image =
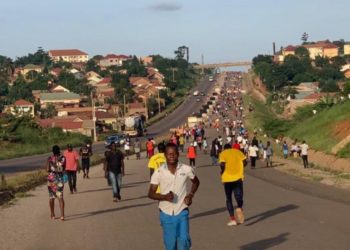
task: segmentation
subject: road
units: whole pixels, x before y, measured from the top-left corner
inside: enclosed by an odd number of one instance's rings
[[[195,97],[189,94],[189,97],[174,111],[166,117],[160,121],[152,125],[148,128],[148,132],[150,136],[154,136],[168,132],[170,128],[176,127],[184,123],[189,115],[200,110],[201,104],[204,100],[203,96],[201,102],[197,102]],[[0,160],[0,172],[2,173],[9,174],[18,172],[34,170],[44,166],[47,158],[50,154],[41,154],[39,155],[22,157],[13,159],[5,160]],[[206,78],[201,80],[197,87],[193,90],[197,90],[206,94],[210,92],[210,91],[214,85],[214,82],[209,82],[208,78]],[[105,151],[105,147],[102,141],[93,145],[93,151],[96,153],[101,153]]]
[[[194,250],[223,250],[232,249],[249,250],[272,249],[306,249],[311,250],[328,249],[347,250],[350,245],[350,217],[346,215],[350,210],[350,198],[340,202],[332,198],[337,196],[350,197],[348,193],[286,175],[272,168],[261,168],[259,161],[257,170],[250,170],[247,166],[244,187],[246,224],[234,227],[225,226],[229,216],[226,211],[224,191],[219,179],[219,168],[211,165],[209,155],[199,154],[196,172],[201,181],[201,185],[195,196],[191,210],[190,231]],[[67,221],[50,220],[49,215],[47,187],[43,186],[28,194],[28,197],[19,199],[14,205],[0,210],[0,248],[21,250],[54,249],[115,249],[122,250],[163,249],[161,228],[159,223],[157,203],[147,198],[149,174],[146,168],[147,160],[143,158],[139,161],[133,158],[125,162],[127,175],[123,178],[122,201],[113,204],[111,190],[107,186],[100,166],[92,169],[90,180],[78,178],[78,194],[70,195],[65,188],[66,212]],[[214,132],[209,130],[208,137],[212,139]],[[182,161],[187,162],[182,153]],[[321,198],[319,194],[326,194]],[[58,207],[55,214],[58,215]]]

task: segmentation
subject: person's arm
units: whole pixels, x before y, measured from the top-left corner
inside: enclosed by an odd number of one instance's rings
[[[169,201],[169,202],[173,201],[174,197],[174,196],[173,192],[170,191],[169,193],[165,195],[158,193],[156,193],[158,186],[159,185],[151,184],[149,188],[148,197],[151,199],[161,201]]]
[[[187,206],[190,206],[192,204],[192,200],[200,184],[200,182],[197,176],[195,176],[192,180],[191,178],[192,183],[191,190],[189,194],[188,193],[184,200],[184,201]]]
[[[220,175],[222,175],[224,173],[225,169],[225,162],[221,162],[220,165]]]

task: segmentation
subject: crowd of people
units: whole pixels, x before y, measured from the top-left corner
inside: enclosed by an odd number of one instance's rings
[[[150,185],[148,193],[149,198],[159,201],[160,220],[163,231],[165,249],[189,249],[191,245],[189,230],[189,207],[200,184],[199,180],[195,173],[196,167],[196,159],[199,154],[209,155],[211,159],[211,165],[218,166],[218,173],[220,174],[226,200],[226,205],[229,216],[228,227],[244,223],[243,200],[244,169],[249,161],[251,169],[256,169],[258,160],[263,160],[266,167],[272,167],[274,151],[271,142],[258,140],[257,131],[249,132],[244,123],[245,114],[243,100],[241,94],[242,90],[241,81],[238,75],[233,75],[222,85],[220,93],[216,93],[211,109],[206,116],[206,120],[191,127],[186,126],[171,133],[168,139],[158,143],[153,138],[149,138],[144,142],[137,138],[133,142],[128,137],[123,146],[123,150],[114,143],[105,151],[103,167],[107,181],[112,190],[113,202],[118,202],[121,198],[122,179],[125,174],[125,162],[133,152],[137,161],[141,159],[142,144],[144,145],[148,162],[147,166],[150,174]],[[50,202],[51,218],[55,219],[54,206],[54,199],[58,199],[61,212],[61,220],[64,220],[64,206],[63,191],[64,183],[68,182],[71,194],[77,193],[77,174],[82,166],[83,178],[89,178],[90,159],[92,155],[91,145],[87,144],[82,147],[79,152],[75,151],[72,145],[69,145],[62,155],[58,146],[53,147],[53,154],[48,160],[47,166],[48,176],[48,186]],[[309,166],[307,155],[308,146],[304,141],[300,146],[295,142],[290,146],[284,141],[281,145],[281,149],[285,158],[296,154],[302,157],[305,169]],[[211,142],[208,144],[207,133],[208,128],[214,131],[215,135],[210,135]],[[179,161],[180,153],[188,159],[188,165]],[[192,182],[191,189],[187,191],[187,180]],[[255,108],[249,103],[249,113]],[[233,205],[232,194],[237,204]]]

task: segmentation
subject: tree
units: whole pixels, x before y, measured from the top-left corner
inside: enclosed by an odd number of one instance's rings
[[[8,100],[12,103],[19,99],[24,99],[29,101],[33,101],[34,98],[33,97],[32,92],[30,87],[26,82],[22,76],[21,76],[19,77],[18,77],[11,88],[10,88],[8,96]]]
[[[344,49],[345,41],[344,39],[341,39],[331,42],[336,45],[337,47],[338,45],[339,50],[339,54],[342,55],[344,54]]]
[[[321,92],[339,92],[339,88],[336,81],[332,79],[328,79],[326,80],[321,80],[319,81],[321,90]]]
[[[3,56],[0,55],[0,81],[4,81],[8,82],[10,79],[10,78],[14,72],[15,67],[11,59],[7,57]]]
[[[89,60],[88,61],[85,66],[85,70],[86,72],[93,71],[97,73],[99,73],[101,70],[100,66],[97,64],[97,60],[93,58]]]
[[[48,53],[44,51],[42,47],[38,47],[37,51],[33,54],[29,53],[28,55],[16,58],[15,63],[16,67],[23,67],[28,64],[43,65],[44,67],[52,64],[51,58],[49,57]]]
[[[0,96],[5,96],[7,95],[9,91],[9,87],[8,83],[4,81],[0,81]]]
[[[259,63],[264,62],[270,64],[274,63],[273,62],[273,60],[272,56],[268,55],[261,55],[261,54],[253,58],[253,65],[255,66]]]
[[[147,99],[147,107],[149,115],[149,117],[151,117],[155,115],[158,111],[158,102],[156,98],[152,96],[151,97]]]
[[[41,109],[41,115],[40,115],[42,119],[46,119],[51,118],[57,115],[57,111],[54,105],[52,104],[48,104],[46,108]]]
[[[315,61],[315,66],[318,67],[323,68],[321,67],[329,66],[330,64],[328,58],[319,56],[318,54],[315,58],[314,63]]]
[[[186,53],[187,56],[187,60],[189,56],[188,53],[188,49],[189,51],[188,47],[184,46],[180,46],[179,48],[178,46],[178,49],[174,51],[175,57],[177,59],[184,59]]]
[[[340,56],[336,56],[336,57],[331,58],[331,62],[333,67],[338,70],[341,70],[342,66],[346,65],[347,62],[346,61],[344,57]]]
[[[304,45],[305,44],[306,44],[309,38],[309,35],[305,32],[304,32],[301,37],[301,39]]]
[[[348,80],[345,84],[343,90],[343,94],[347,96],[350,94],[350,80]]]
[[[309,52],[305,47],[299,46],[300,47],[296,48],[295,53],[296,56],[302,59],[306,59],[307,58],[308,60],[309,56]]]

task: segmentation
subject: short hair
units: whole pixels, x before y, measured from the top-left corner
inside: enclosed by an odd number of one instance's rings
[[[164,143],[159,143],[157,147],[159,152],[165,152],[165,149],[166,147]]]
[[[54,145],[52,148],[52,153],[55,155],[60,155],[60,147],[58,145]]]
[[[176,150],[177,154],[179,151],[178,150],[178,146],[175,144],[171,142],[167,143],[165,147],[165,151],[167,151],[168,148],[172,148]]]
[[[224,145],[224,149],[229,149],[233,147],[228,143]]]

